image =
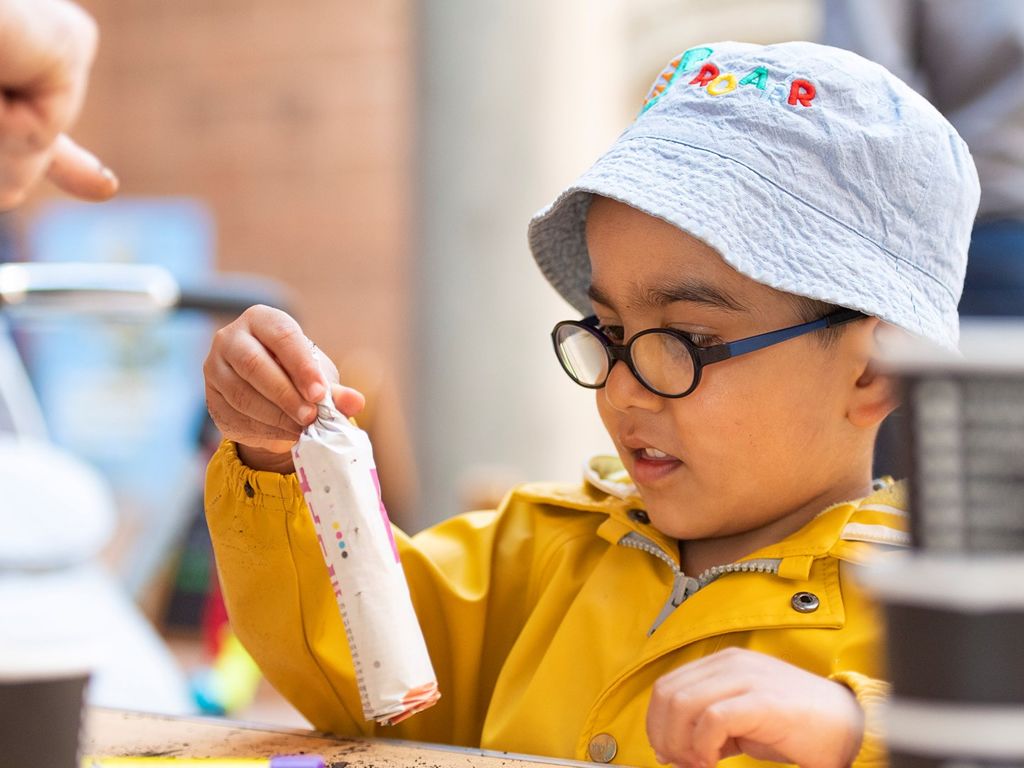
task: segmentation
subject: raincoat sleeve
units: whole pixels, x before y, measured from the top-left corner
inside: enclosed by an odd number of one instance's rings
[[[884,744],[880,721],[882,708],[891,688],[887,682],[852,671],[845,671],[834,674],[829,678],[847,686],[854,694],[865,713],[865,730],[861,746],[853,763],[853,768],[883,768],[888,765],[887,754]]]
[[[345,735],[371,735],[468,745],[478,744],[493,684],[526,616],[533,561],[543,543],[530,528],[531,505],[506,503],[504,513],[472,513],[455,517],[411,539],[396,528],[395,537],[413,601],[438,678],[442,698],[437,705],[395,726],[383,727],[364,721],[343,625],[314,528],[295,476],[251,470],[239,461],[234,443],[224,442],[209,464],[206,486],[206,510],[221,586],[233,630],[259,665],[269,682],[319,730]],[[517,567],[495,567],[498,560],[512,560]]]
[[[855,621],[850,621],[845,633],[846,640],[836,652],[833,661],[833,670],[828,678],[843,685],[852,691],[865,714],[865,729],[861,746],[852,764],[853,768],[884,768],[889,764],[880,726],[881,711],[890,689],[890,684],[885,680],[883,653],[884,643],[881,618],[877,606],[864,592],[857,577],[858,565],[845,561],[841,566],[840,577],[847,616],[860,617]]]

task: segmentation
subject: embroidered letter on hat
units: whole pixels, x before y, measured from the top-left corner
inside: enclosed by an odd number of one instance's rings
[[[810,107],[812,101],[816,94],[816,89],[812,83],[803,79],[795,79],[791,85],[788,101],[789,104],[795,106],[798,102],[805,107]]]
[[[707,84],[706,89],[709,94],[715,96],[723,95],[732,91],[737,87],[737,82],[735,76],[731,73],[726,73],[715,78]]]
[[[718,67],[713,63],[710,62],[703,65],[697,76],[688,84],[692,85],[705,86],[720,75]]]
[[[760,90],[765,90],[768,78],[767,67],[761,66],[753,70],[739,81],[739,85],[748,85],[753,84]]]
[[[708,47],[697,47],[686,51],[672,60],[656,79],[645,99],[641,110],[641,114],[651,107],[672,85],[679,73],[685,72],[698,62],[708,58],[714,51]]]
[[[714,51],[708,47],[698,47],[687,50],[682,56],[682,59],[678,69],[683,72],[687,72],[695,64],[708,58]]]

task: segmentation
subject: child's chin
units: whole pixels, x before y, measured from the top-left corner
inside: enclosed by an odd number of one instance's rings
[[[704,538],[710,535],[705,526],[697,525],[694,520],[681,519],[681,515],[690,515],[690,511],[683,511],[678,503],[669,509],[662,508],[657,504],[646,504],[646,510],[653,527],[663,534],[679,540],[687,540]]]

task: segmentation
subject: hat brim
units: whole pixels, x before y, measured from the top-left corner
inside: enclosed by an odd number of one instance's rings
[[[592,311],[589,297],[590,267],[585,235],[586,216],[593,194],[616,199],[643,212],[662,219],[710,245],[739,273],[778,290],[856,309],[903,328],[947,348],[954,348],[958,334],[957,297],[937,279],[744,165],[724,155],[676,141],[647,137],[637,137],[620,141],[550,206],[537,214],[530,223],[528,238],[536,262],[556,290],[576,309],[586,315]],[[824,258],[821,248],[831,252]]]

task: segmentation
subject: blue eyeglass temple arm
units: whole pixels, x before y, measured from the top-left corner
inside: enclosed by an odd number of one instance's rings
[[[715,346],[697,349],[701,364],[707,364],[731,358],[751,352],[803,335],[825,328],[837,326],[867,316],[860,311],[844,308],[817,320]]]

